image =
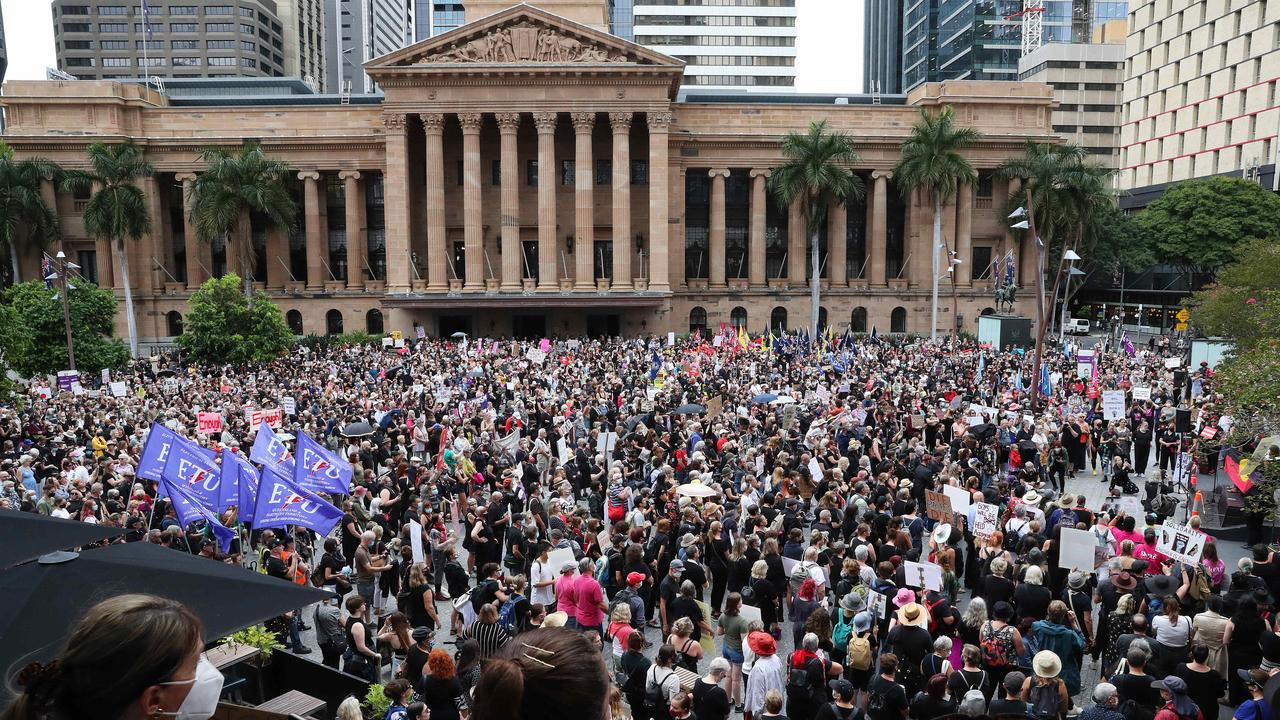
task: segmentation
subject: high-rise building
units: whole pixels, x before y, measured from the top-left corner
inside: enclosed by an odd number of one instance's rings
[[[427,25],[421,29],[418,20],[420,6],[431,4],[416,0],[326,0],[329,12],[337,21],[329,23],[328,38],[329,46],[335,49],[329,53],[327,71],[331,85],[336,92],[370,93],[376,86],[363,70],[364,63],[430,36],[431,8],[427,8]],[[428,34],[419,37],[418,33],[424,31]]]
[[[0,82],[3,82],[4,77],[7,70],[7,45],[5,40],[3,18],[2,12],[0,12]]]
[[[1022,0],[997,0],[977,4],[971,0],[905,0],[902,4],[901,34],[902,74],[901,90],[905,91],[925,82],[952,79],[1016,80],[1021,53],[1024,18]],[[1109,0],[1044,0],[1041,5],[1042,43],[1088,43],[1095,34],[1095,29],[1109,21],[1125,17],[1126,3]],[[868,52],[884,58],[889,51],[883,40],[868,43]],[[869,4],[890,4],[890,0],[869,0]],[[872,26],[868,24],[868,37],[872,38]]]
[[[797,32],[795,0],[737,0],[732,4],[719,0],[686,0],[679,5],[663,0],[635,0],[633,13],[635,42],[684,61],[687,65],[683,83],[685,87],[731,89],[765,88],[774,90],[794,88]]]
[[[527,3],[571,21],[605,32],[610,32],[610,0],[531,0]],[[472,23],[507,9],[513,5],[518,4],[517,0],[459,0],[465,8],[465,19],[467,23]],[[689,4],[703,4],[703,0],[695,0]]]
[[[1276,177],[1277,130],[1280,120],[1276,99],[1280,60],[1280,2],[1243,2],[1171,3],[1166,0],[1133,0],[1129,15],[1119,186],[1127,192],[1121,206],[1138,208],[1158,196],[1168,183],[1198,177],[1225,175],[1253,177],[1273,188]]]
[[[1067,141],[1085,148],[1096,163],[1115,169],[1119,163],[1119,131],[1125,48],[1124,44],[1049,43],[1020,58],[1018,79],[1022,81],[1044,83],[1052,86],[1058,105],[1052,112],[1052,130]]]
[[[902,0],[865,0],[864,31],[864,93],[898,94],[902,90]]]
[[[298,76],[310,79],[320,91],[325,88],[324,0],[153,0],[145,6],[128,0],[54,0],[52,10],[58,68],[81,79],[107,79],[152,76],[181,78],[237,76]]]

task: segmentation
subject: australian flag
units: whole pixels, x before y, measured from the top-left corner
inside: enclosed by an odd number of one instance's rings
[[[1015,259],[1012,251],[1007,251],[1004,265],[1005,269],[1005,284],[1011,284],[1014,282],[1015,274]]]

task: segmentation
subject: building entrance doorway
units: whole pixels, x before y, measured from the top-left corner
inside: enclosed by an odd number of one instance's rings
[[[547,325],[545,315],[517,315],[512,317],[512,336],[518,339],[538,339],[547,337],[546,331]]]
[[[588,314],[586,318],[587,322],[587,336],[594,337],[615,336],[620,335],[621,321],[620,315],[616,314]]]
[[[464,333],[469,337],[473,336],[472,327],[472,320],[470,316],[460,315],[441,315],[438,319],[438,331],[439,337],[445,339],[449,338],[454,334],[460,332]]]

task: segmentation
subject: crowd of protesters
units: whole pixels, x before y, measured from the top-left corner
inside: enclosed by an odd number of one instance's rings
[[[310,652],[300,633],[313,626],[322,662],[386,685],[391,719],[561,717],[566,703],[592,718],[751,718],[917,720],[947,716],[1173,720],[1218,717],[1220,700],[1243,720],[1270,718],[1280,683],[1280,623],[1272,605],[1280,590],[1280,563],[1253,527],[1251,556],[1227,568],[1209,537],[1198,564],[1175,562],[1156,549],[1156,529],[1165,519],[1188,520],[1188,475],[1217,470],[1220,450],[1211,437],[1224,420],[1209,368],[1170,368],[1166,351],[1100,342],[1086,370],[1076,347],[1054,347],[1037,377],[1031,353],[955,340],[936,342],[890,337],[751,338],[729,331],[690,337],[559,341],[411,340],[403,346],[302,347],[278,362],[247,367],[196,368],[168,356],[142,361],[110,378],[128,389],[122,397],[88,382],[73,393],[33,384],[20,405],[0,409],[0,507],[123,527],[125,540],[157,543],[334,590],[334,599],[276,624],[295,652]],[[152,421],[222,453],[251,445],[253,413],[286,406],[281,432],[301,431],[324,442],[356,468],[350,494],[332,497],[345,514],[330,538],[286,530],[243,532],[226,554],[198,524],[183,528],[154,486],[133,475]],[[998,510],[992,527],[978,527],[972,511],[937,518],[927,500],[946,485]],[[1094,568],[1067,570],[1059,563],[1065,528],[1089,531],[1096,542]],[[1067,492],[1067,479],[1084,477],[1108,489],[1100,507]],[[1125,417],[1104,420],[1101,391],[1125,392]],[[941,568],[937,582],[907,576],[907,562]],[[221,432],[197,433],[199,413],[221,413]],[[1084,663],[1097,668],[1104,683],[1081,688]],[[1178,429],[1178,407],[1191,411],[1191,426]]]

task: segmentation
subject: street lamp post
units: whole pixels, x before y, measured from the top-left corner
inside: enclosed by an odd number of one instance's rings
[[[70,315],[69,298],[69,290],[75,288],[68,283],[67,272],[69,268],[78,268],[76,264],[68,262],[63,251],[58,251],[55,257],[54,273],[59,283],[61,301],[63,314],[65,339],[67,346],[69,369],[74,371],[76,367]]]
[[[1069,262],[1069,267],[1067,271],[1067,276],[1062,298],[1062,306],[1060,316],[1060,345],[1065,339],[1065,322],[1067,315],[1067,308],[1070,296],[1070,290],[1071,278],[1078,272],[1075,267],[1075,261],[1082,259],[1074,250],[1068,249],[1064,255],[1064,259]]]

